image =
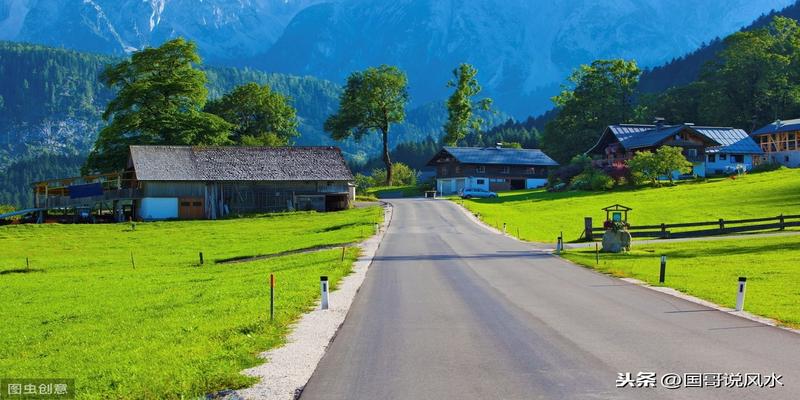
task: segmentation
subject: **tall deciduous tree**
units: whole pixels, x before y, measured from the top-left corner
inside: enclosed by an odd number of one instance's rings
[[[455,146],[471,132],[479,130],[485,121],[475,114],[476,109],[486,111],[490,110],[491,99],[485,98],[474,103],[472,98],[480,93],[482,89],[476,78],[477,71],[471,64],[461,63],[453,72],[453,78],[446,86],[455,88],[454,92],[447,101],[448,119],[444,126],[445,133],[444,142],[449,145]]]
[[[402,122],[405,118],[405,107],[408,100],[406,75],[395,66],[382,65],[378,67],[372,67],[360,72],[354,72],[348,77],[346,85],[340,99],[340,104],[338,112],[327,119],[324,124],[324,128],[335,140],[341,140],[353,136],[357,141],[370,132],[378,132],[382,133],[383,149],[383,160],[386,167],[386,184],[391,186],[393,177],[392,163],[390,157],[388,136],[391,124]]]
[[[566,162],[573,156],[587,150],[599,139],[604,127],[610,124],[630,122],[634,117],[633,101],[640,72],[635,61],[616,60],[598,60],[589,65],[583,65],[570,76],[569,83],[565,85],[561,93],[552,99],[559,110],[558,116],[546,125],[543,137],[544,147],[550,155],[560,162]]]
[[[97,171],[110,171],[124,168],[128,146],[134,144],[189,145],[221,145],[230,143],[228,137],[231,125],[217,116],[202,111],[207,95],[205,74],[194,66],[200,63],[195,44],[179,38],[167,42],[157,48],[150,48],[134,53],[131,58],[106,68],[100,78],[107,86],[119,89],[117,95],[107,106],[102,118],[111,122],[102,129],[84,168],[84,172]]]
[[[237,144],[252,146],[258,145],[265,146],[281,146],[289,144],[293,137],[298,136],[296,111],[285,96],[277,92],[273,92],[269,86],[249,83],[236,88],[231,92],[218,99],[210,101],[205,107],[205,111],[216,115],[233,125],[230,139]]]

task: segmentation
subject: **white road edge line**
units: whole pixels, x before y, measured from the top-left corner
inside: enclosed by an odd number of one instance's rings
[[[251,387],[235,391],[232,398],[237,395],[247,399],[282,400],[295,399],[309,380],[346,317],[351,305],[365,278],[367,272],[391,222],[393,210],[391,204],[383,202],[384,211],[384,221],[377,234],[358,244],[361,254],[353,266],[350,274],[339,281],[337,289],[329,294],[331,308],[327,310],[320,310],[318,301],[314,310],[303,315],[294,325],[285,345],[259,354],[267,362],[241,372],[246,375],[260,378],[260,382]]]

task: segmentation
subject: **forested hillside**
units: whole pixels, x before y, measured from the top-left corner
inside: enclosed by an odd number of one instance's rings
[[[100,83],[98,76],[105,66],[120,59],[112,57],[36,45],[0,41],[0,76],[4,77],[0,89],[0,171],[6,175],[0,190],[0,199],[23,199],[31,180],[44,179],[78,172],[73,169],[35,169],[31,174],[10,176],[11,167],[35,164],[37,159],[60,155],[72,156],[82,160],[91,148],[98,132],[104,123],[101,117],[107,103],[115,93]],[[352,140],[337,142],[322,130],[323,121],[336,109],[341,88],[334,83],[316,78],[267,73],[250,69],[203,67],[208,80],[209,96],[215,99],[236,86],[248,82],[264,84],[289,97],[298,114],[300,136],[295,140],[298,145],[339,145],[349,158],[363,163],[380,150],[380,140],[372,134],[359,143]],[[406,123],[397,125],[390,136],[392,148],[401,142],[422,141],[429,137],[438,139],[446,114],[443,102],[433,102],[408,111]],[[488,119],[491,124],[508,118],[505,114],[495,113]]]
[[[702,69],[705,64],[715,59],[717,53],[725,47],[722,39],[716,39],[685,55],[675,59],[661,66],[650,69],[644,71],[640,79],[639,89],[643,92],[659,92],[675,86],[681,86],[691,83],[699,78]],[[779,15],[800,21],[800,3],[796,3],[778,11],[774,11],[759,18],[742,30],[747,31],[765,27],[769,24],[774,16]]]
[[[27,157],[13,162],[0,173],[0,205],[5,204],[14,205],[18,207],[33,205],[33,196],[30,184],[33,182],[52,178],[69,177],[78,175],[81,166],[85,160],[84,156],[72,155],[63,155],[44,154],[37,156]]]

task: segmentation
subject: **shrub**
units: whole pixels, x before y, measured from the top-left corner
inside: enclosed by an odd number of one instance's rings
[[[355,176],[356,193],[360,195],[365,195],[368,188],[373,186],[372,178],[368,176],[364,175],[358,172]]]
[[[773,171],[778,170],[784,168],[782,164],[776,163],[763,163],[752,167],[750,173],[756,173]]]
[[[395,186],[412,186],[417,184],[417,172],[404,163],[398,163],[393,163],[393,173],[394,173],[392,185]],[[383,168],[377,168],[372,170],[371,176],[372,186],[381,186],[385,185],[386,179],[386,170]]]
[[[614,185],[614,180],[602,171],[597,169],[589,168],[572,179],[571,184],[572,189],[599,191],[612,189]]]
[[[548,176],[548,186],[552,187],[560,183],[571,183],[575,177],[582,173],[591,167],[591,157],[584,155],[578,155],[573,157],[569,164],[552,171]]]

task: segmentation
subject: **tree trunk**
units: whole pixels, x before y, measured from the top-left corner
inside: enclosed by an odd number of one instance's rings
[[[386,167],[386,186],[392,186],[393,180],[393,170],[392,163],[390,159],[389,147],[388,142],[388,126],[382,129],[383,141],[383,160]]]

